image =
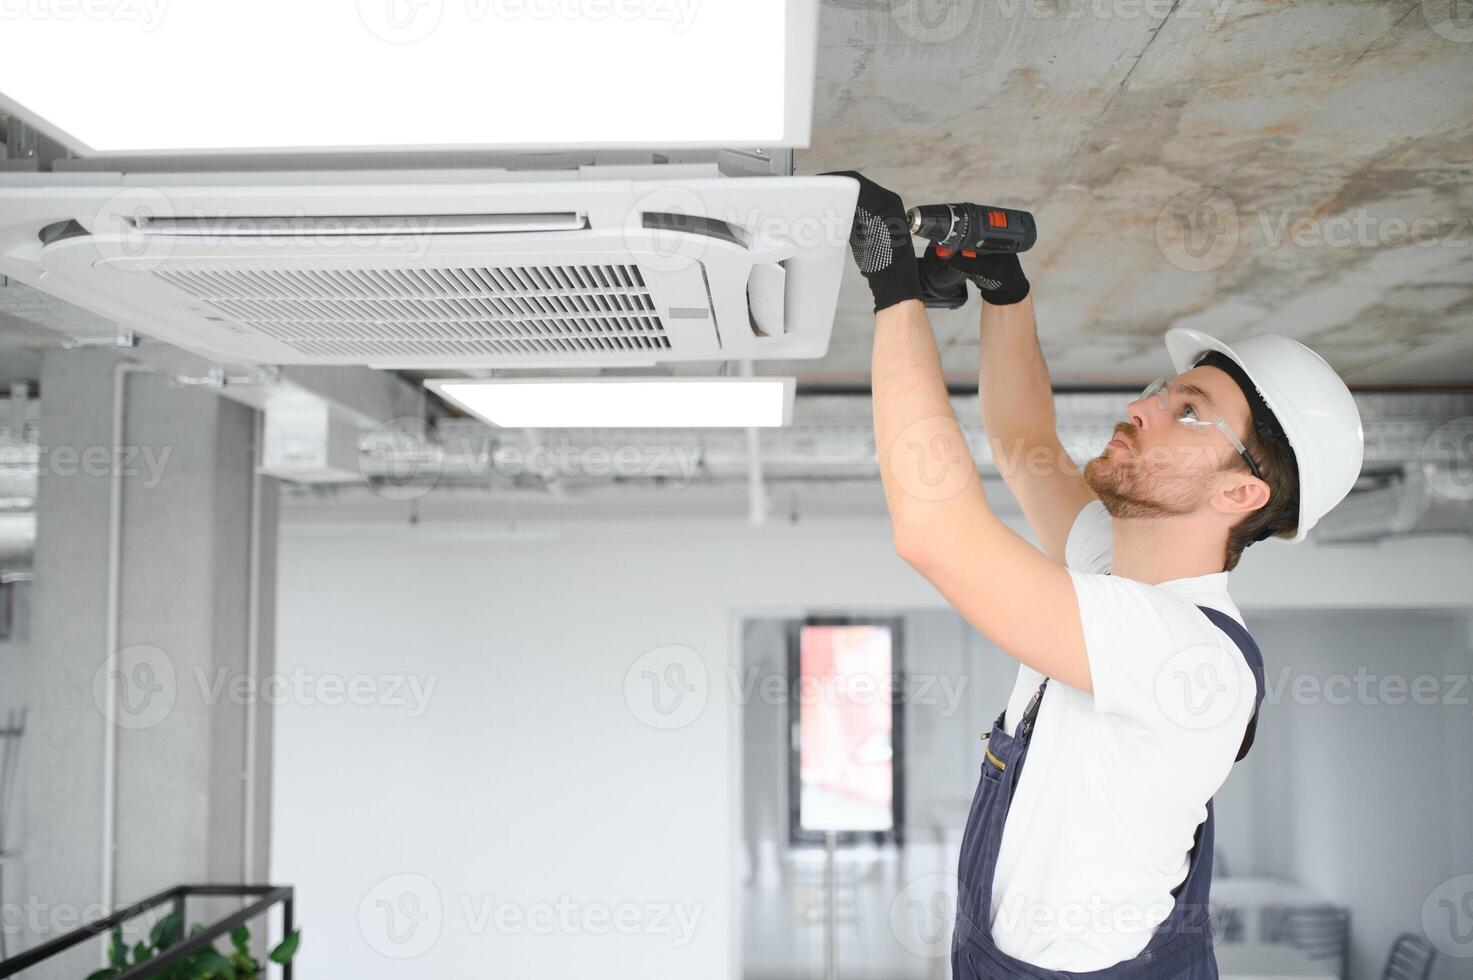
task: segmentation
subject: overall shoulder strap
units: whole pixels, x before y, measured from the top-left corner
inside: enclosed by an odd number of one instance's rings
[[[1201,605],[1197,606],[1210,621],[1227,635],[1239,649],[1253,674],[1256,687],[1254,709],[1246,728],[1243,740],[1234,761],[1241,761],[1248,753],[1254,741],[1259,710],[1264,694],[1265,684],[1263,660],[1258,646],[1246,629],[1232,617],[1216,609]]]

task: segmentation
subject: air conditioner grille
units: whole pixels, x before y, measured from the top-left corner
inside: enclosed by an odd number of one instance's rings
[[[668,350],[671,342],[637,266],[625,264],[587,265],[352,269],[176,267],[159,269],[152,274],[230,319],[312,357],[412,358],[430,356],[491,355],[507,358],[586,354],[606,357],[611,353]]]

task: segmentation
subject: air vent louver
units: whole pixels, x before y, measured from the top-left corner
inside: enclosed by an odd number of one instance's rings
[[[267,335],[303,353],[316,356],[410,357],[467,354],[507,356],[589,352],[642,352],[668,349],[669,341],[638,268],[631,264],[320,270],[316,269],[163,269],[153,275],[210,306],[234,322]]]

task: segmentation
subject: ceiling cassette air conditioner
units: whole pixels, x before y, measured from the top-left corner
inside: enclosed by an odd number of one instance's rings
[[[540,172],[515,171],[135,174],[99,173],[0,174],[0,272],[151,336],[221,361],[415,368],[635,366],[677,361],[819,357],[827,350],[857,188],[848,178],[691,176],[699,168],[657,165]]]

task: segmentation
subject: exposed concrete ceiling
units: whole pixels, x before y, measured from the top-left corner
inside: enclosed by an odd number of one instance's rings
[[[1231,338],[1273,329],[1314,346],[1355,384],[1473,383],[1473,19],[1453,20],[1449,0],[1386,3],[1229,0],[827,0],[822,9],[812,147],[798,155],[799,173],[856,168],[899,192],[908,203],[966,200],[1032,209],[1040,225],[1039,244],[1024,258],[1038,309],[1041,337],[1057,382],[1146,380],[1169,369],[1158,338],[1169,325],[1192,325]],[[851,268],[827,358],[782,366],[809,381],[867,383],[872,324],[868,292]],[[977,300],[966,308],[933,316],[949,379],[975,385]]]
[[[858,168],[912,202],[969,200],[1028,208],[1039,217],[1040,243],[1024,258],[1039,313],[1041,337],[1056,383],[1081,385],[1138,382],[1170,370],[1159,337],[1172,324],[1198,326],[1230,339],[1269,329],[1304,339],[1358,386],[1473,384],[1473,20],[1452,17],[1452,0],[1316,3],[1215,0],[823,0],[811,148],[797,154],[799,173]],[[763,363],[761,373],[791,373],[813,386],[867,386],[873,322],[868,292],[855,270],[848,269],[829,354],[820,360]],[[976,384],[978,302],[957,311],[932,311],[948,379],[960,386]],[[0,380],[34,376],[35,350],[62,339],[21,332],[9,308],[0,310]],[[38,294],[53,310],[22,318],[56,327],[82,312]],[[72,334],[108,333],[105,323],[77,323]]]

